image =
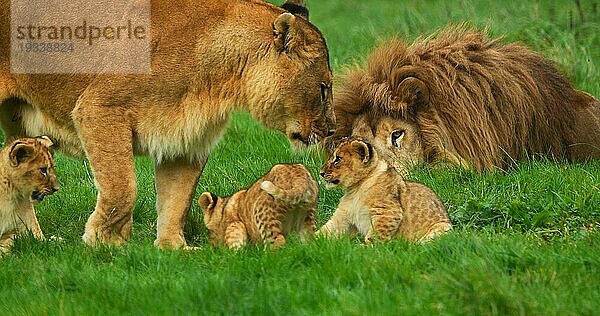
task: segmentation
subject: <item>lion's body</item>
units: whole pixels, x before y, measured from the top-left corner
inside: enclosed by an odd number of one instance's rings
[[[41,200],[47,195],[54,193],[58,188],[58,183],[55,175],[53,159],[47,147],[52,144],[48,138],[21,138],[4,147],[0,152],[0,253],[9,251],[16,236],[30,231],[35,238],[44,238],[34,210],[32,200]]]
[[[304,165],[297,164],[286,165],[280,164],[274,166],[267,174],[253,184],[250,188],[237,192],[230,197],[224,198],[218,198],[207,192],[202,194],[198,201],[204,212],[204,221],[210,232],[212,243],[217,244],[223,244],[230,248],[239,248],[248,242],[270,244],[276,247],[284,246],[286,238],[293,232],[298,233],[301,237],[314,232],[316,224],[315,219],[318,195],[318,185]]]
[[[375,239],[386,241],[396,237],[401,237],[407,240],[417,242],[426,242],[449,231],[452,226],[445,207],[436,194],[430,188],[418,183],[404,181],[401,174],[389,166],[379,155],[377,151],[369,148],[370,145],[356,138],[351,138],[341,142],[335,150],[331,158],[322,169],[322,175],[328,184],[344,189],[345,193],[333,215],[319,231],[319,234],[336,236],[351,231],[356,231],[365,236],[365,242],[370,243]]]
[[[99,192],[98,203],[86,226],[85,241],[93,245],[97,239],[103,242],[119,243],[128,239],[131,227],[131,212],[136,196],[136,187],[132,156],[138,154],[151,156],[156,162],[158,225],[157,246],[185,246],[182,230],[193,191],[209,152],[226,128],[230,114],[235,110],[244,109],[268,127],[284,132],[293,141],[307,143],[325,135],[332,124],[332,114],[322,96],[321,84],[331,82],[327,48],[320,32],[307,21],[261,1],[191,1],[177,0],[173,1],[153,0],[151,10],[151,74],[71,74],[11,74],[9,64],[9,14],[0,15],[0,123],[8,139],[35,134],[46,134],[56,141],[58,149],[73,155],[85,156],[90,160]],[[0,12],[10,12],[8,0],[0,0]]]
[[[394,40],[382,44],[370,57],[365,68],[350,71],[343,84],[339,87],[334,106],[338,125],[337,137],[351,134],[355,120],[360,117],[367,117],[375,130],[381,117],[388,116],[402,123],[416,127],[418,134],[404,136],[420,141],[422,149],[413,154],[419,159],[427,161],[446,160],[455,163],[465,163],[479,170],[488,170],[495,167],[504,168],[516,161],[538,154],[577,161],[600,157],[600,102],[587,93],[574,89],[549,60],[521,46],[514,44],[502,44],[496,39],[488,39],[485,34],[459,28],[443,31],[434,36],[419,40],[410,45]],[[595,113],[595,119],[591,118],[589,113]]]

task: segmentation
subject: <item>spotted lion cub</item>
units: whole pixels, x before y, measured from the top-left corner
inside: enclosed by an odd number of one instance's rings
[[[305,166],[298,164],[280,164],[274,166],[268,173],[249,188],[238,192],[229,197],[220,198],[209,192],[202,193],[198,200],[199,206],[204,210],[204,221],[210,233],[210,239],[213,244],[223,243],[230,248],[240,248],[248,242],[268,244],[276,248],[285,245],[285,237],[291,232],[298,232],[302,239],[307,233],[313,233],[316,227],[315,218],[317,204],[318,190],[317,184]]]
[[[340,187],[346,191],[330,220],[319,230],[319,234],[330,235],[339,235],[348,231],[357,231],[365,236],[365,243],[370,244],[374,239],[387,240],[399,235],[410,241],[425,242],[451,229],[451,224],[445,208],[435,193],[424,185],[412,182],[405,182],[400,174],[381,159],[371,145],[359,138],[350,138],[342,141],[336,148],[331,158],[322,169],[321,175],[327,183],[328,187]]]
[[[49,148],[52,144],[51,140],[45,136],[34,138],[21,138],[4,147],[0,152],[0,253],[9,252],[17,235],[29,231],[38,239],[44,238],[33,207],[33,202],[38,202],[43,200],[45,196],[52,194],[58,190],[59,186],[54,170],[54,164]]]

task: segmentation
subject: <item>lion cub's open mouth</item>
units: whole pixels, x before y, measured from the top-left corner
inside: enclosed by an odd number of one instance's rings
[[[47,195],[42,192],[38,191],[34,191],[31,196],[32,201],[41,202],[45,197]]]

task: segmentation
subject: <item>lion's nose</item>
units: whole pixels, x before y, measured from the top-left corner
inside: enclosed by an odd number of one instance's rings
[[[51,193],[54,193],[58,191],[58,188],[56,187],[52,187],[51,189]]]

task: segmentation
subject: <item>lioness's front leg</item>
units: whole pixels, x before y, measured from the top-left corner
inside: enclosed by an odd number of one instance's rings
[[[7,232],[2,235],[0,235],[0,256],[5,253],[9,253],[14,243],[14,238],[15,240],[16,235],[14,231],[9,231],[11,232]]]
[[[168,247],[172,248],[187,247],[184,236],[183,229],[185,225],[191,201],[193,197],[197,183],[207,160],[195,164],[190,163],[188,159],[176,159],[178,160],[164,161],[155,165],[155,175],[157,198],[156,206],[158,215],[157,226],[157,239],[154,241],[156,246],[162,248]]]
[[[84,102],[77,105],[72,115],[79,135],[92,169],[96,186],[98,191],[96,207],[86,223],[83,239],[88,245],[95,245],[97,241],[113,244],[119,244],[128,240],[131,234],[132,212],[136,197],[136,180],[134,172],[132,141],[132,125],[124,108],[115,106],[99,106]]]

